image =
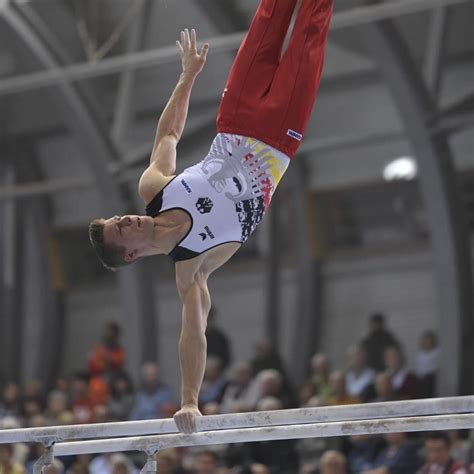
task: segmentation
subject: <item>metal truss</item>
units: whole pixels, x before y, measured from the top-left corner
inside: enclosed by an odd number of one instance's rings
[[[176,47],[170,46],[127,54],[91,63],[85,63],[64,67],[50,67],[45,71],[12,77],[0,81],[0,95],[10,94],[40,88],[51,85],[74,81],[116,73],[127,70],[149,67],[172,62],[176,60]],[[443,7],[465,3],[474,0],[399,0],[394,2],[359,7],[346,11],[334,13],[330,31],[363,25],[382,20],[425,11],[439,7]],[[212,53],[220,53],[237,49],[246,32],[238,32],[227,35],[223,35],[204,40],[212,45]],[[0,16],[8,14],[10,7],[4,5],[0,12]]]

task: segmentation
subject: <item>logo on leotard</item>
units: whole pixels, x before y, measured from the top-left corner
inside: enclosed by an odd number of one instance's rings
[[[299,133],[293,130],[289,129],[288,128],[287,135],[290,136],[292,138],[297,139],[295,140],[301,141],[303,137],[302,134]]]
[[[181,181],[181,183],[187,192],[188,193],[192,193],[192,190],[188,184],[183,178]]]
[[[213,203],[211,199],[207,197],[202,197],[197,200],[196,205],[197,210],[202,214],[210,213],[213,207]]]
[[[205,232],[199,233],[199,234],[203,241],[206,240],[207,236],[208,236],[212,239],[216,238],[215,237],[215,236],[207,225],[206,227],[205,225],[204,229],[206,232],[207,233],[203,233]]]

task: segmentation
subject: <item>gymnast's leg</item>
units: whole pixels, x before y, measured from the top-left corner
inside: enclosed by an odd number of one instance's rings
[[[278,149],[290,157],[294,156],[300,143],[311,114],[319,85],[332,10],[332,0],[304,0],[298,13],[288,49],[280,60],[282,46],[296,2],[288,0],[262,0],[248,36],[242,45],[230,74],[226,91],[222,100],[217,122],[219,132],[235,133],[256,138]]]
[[[271,85],[275,73],[279,65],[284,40],[290,24],[297,0],[261,0],[260,4],[249,29],[240,47],[229,74],[217,118],[218,132],[238,133],[239,124],[246,124],[258,111],[259,104]]]

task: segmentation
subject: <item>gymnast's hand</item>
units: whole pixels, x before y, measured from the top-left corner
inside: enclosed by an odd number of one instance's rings
[[[174,420],[177,426],[178,430],[186,434],[194,433],[197,431],[196,424],[196,418],[202,415],[196,405],[184,405],[174,416]]]
[[[203,45],[200,53],[197,52],[196,39],[196,32],[193,28],[190,35],[188,28],[181,32],[181,41],[176,42],[179,49],[182,62],[183,73],[190,74],[195,76],[199,74],[203,68],[206,61],[207,54],[209,47],[207,43]]]

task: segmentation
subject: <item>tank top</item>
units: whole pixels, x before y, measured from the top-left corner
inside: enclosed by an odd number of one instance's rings
[[[181,174],[174,177],[153,199],[146,207],[146,215],[154,217],[170,210],[179,209],[187,213],[191,221],[190,229],[169,255],[175,262],[193,258],[217,246],[232,242],[243,243],[247,240],[260,222],[270,203],[273,194],[290,161],[286,155],[256,139],[237,135],[220,133],[214,139],[208,154],[201,162],[184,170]]]

